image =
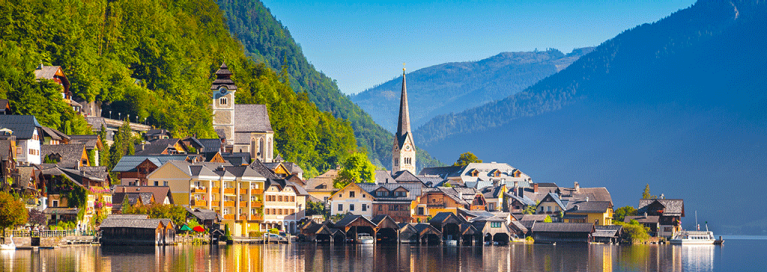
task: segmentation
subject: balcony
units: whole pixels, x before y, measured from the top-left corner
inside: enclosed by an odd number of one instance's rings
[[[221,189],[220,187],[213,187],[212,190],[213,193],[219,193]]]
[[[224,207],[235,207],[235,201],[224,201]]]
[[[263,189],[251,189],[250,192],[251,190],[251,194],[255,195],[259,195],[263,194]]]
[[[263,215],[261,214],[254,214],[256,215],[252,215],[250,219],[251,220],[263,220]]]
[[[207,201],[203,200],[194,200],[192,206],[200,206],[207,207]]]
[[[248,215],[246,214],[241,214],[238,216],[238,220],[248,220]]]
[[[442,208],[446,208],[446,205],[443,203],[429,203],[431,204],[427,204],[427,208],[438,208],[436,209]]]
[[[262,202],[252,201],[250,202],[250,206],[255,208],[256,207],[261,207],[263,205]]]
[[[235,219],[235,215],[231,214],[226,214],[228,215],[223,215],[224,219],[227,220],[225,219],[233,220]]]
[[[224,189],[224,194],[231,194],[231,195],[235,194],[235,189],[233,188],[228,188]]]
[[[192,193],[205,193],[208,191],[204,188],[194,188],[193,190],[192,188]]]

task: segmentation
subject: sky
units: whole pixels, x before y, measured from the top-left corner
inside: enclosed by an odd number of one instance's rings
[[[654,22],[693,4],[693,0],[597,1],[400,1],[296,1],[262,0],[271,13],[288,29],[309,61],[316,69],[335,79],[342,93],[354,94],[402,75],[403,63],[409,72],[447,62],[477,61],[504,52],[543,50],[553,47],[567,54],[575,48],[598,45],[624,31],[641,24]]]

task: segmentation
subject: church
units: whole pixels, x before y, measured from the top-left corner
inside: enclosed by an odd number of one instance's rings
[[[394,176],[398,172],[406,170],[415,176],[416,172],[416,150],[411,129],[407,96],[407,92],[405,74],[405,70],[403,67],[402,87],[398,123],[392,150],[392,170],[391,174]]]
[[[213,128],[225,144],[224,150],[228,153],[235,152],[245,152],[250,153],[252,159],[257,159],[265,163],[272,163],[274,156],[274,133],[272,129],[266,105],[258,104],[235,104],[235,94],[237,87],[231,78],[232,74],[224,62],[216,72],[216,78],[210,88],[212,95]]]

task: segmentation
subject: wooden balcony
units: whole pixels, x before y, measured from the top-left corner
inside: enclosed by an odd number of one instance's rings
[[[194,200],[192,206],[200,206],[207,207],[207,201],[203,200]]]
[[[224,189],[224,194],[231,194],[231,195],[235,194],[235,189],[233,188],[226,188],[228,189]]]
[[[256,208],[254,207],[259,207],[263,206],[263,203],[259,201],[251,201],[250,203],[251,207]]]
[[[263,216],[262,214],[258,214],[256,215],[251,215],[250,221],[251,220],[263,220]]]
[[[221,189],[220,187],[215,187],[211,188],[213,193],[220,193]]]
[[[235,201],[224,201],[224,207],[235,207]]]
[[[194,188],[193,190],[192,188],[192,193],[206,193],[207,191],[206,189],[200,188]]]
[[[255,195],[259,195],[263,194],[263,189],[251,189],[250,192],[251,190],[251,194]]]
[[[223,215],[224,219],[234,220],[235,219],[235,215],[231,214],[227,214],[229,215]]]
[[[238,220],[248,220],[248,215],[246,214],[241,214],[238,216]]]

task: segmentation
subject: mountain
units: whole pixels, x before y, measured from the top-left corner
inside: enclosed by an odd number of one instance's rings
[[[286,27],[281,24],[259,0],[218,0],[218,4],[226,16],[229,29],[242,43],[247,55],[277,71],[285,70],[289,76],[291,85],[296,92],[307,94],[309,98],[320,110],[332,113],[334,117],[346,120],[352,127],[359,146],[365,148],[368,152],[369,158],[377,165],[391,168],[391,148],[394,140],[393,135],[377,124],[365,111],[355,104],[345,95],[341,93],[333,79],[316,70],[308,61]],[[438,166],[442,164],[433,158],[424,150],[419,150],[417,161],[419,169],[429,166]]]
[[[349,122],[335,117],[316,106],[304,92],[295,93],[289,83],[290,79],[286,73],[278,73],[246,56],[241,44],[229,34],[224,15],[214,0],[177,0],[167,1],[133,0],[95,1],[75,0],[62,2],[37,0],[24,1],[10,0],[0,5],[0,67],[0,97],[9,99],[12,110],[17,114],[34,114],[43,125],[76,133],[89,132],[83,118],[73,113],[63,101],[58,86],[48,81],[36,81],[33,72],[39,64],[61,66],[70,81],[73,95],[92,101],[104,101],[103,115],[125,116],[170,130],[179,138],[194,135],[203,138],[216,136],[211,124],[211,85],[215,72],[224,60],[234,74],[233,79],[238,86],[236,102],[266,104],[275,134],[275,147],[281,156],[300,165],[308,178],[335,167],[337,162],[357,150],[357,141]]]
[[[767,184],[763,181],[767,175],[767,98],[767,52],[762,48],[767,42],[767,3],[750,1],[700,1],[652,24],[644,24],[626,31],[607,41],[563,70],[512,96],[458,113],[438,116],[414,131],[421,139],[421,145],[444,161],[470,149],[481,159],[507,162],[531,175],[538,182],[553,182],[570,187],[575,180],[583,186],[605,186],[611,191],[616,207],[628,205],[636,206],[645,184],[650,184],[652,194],[685,199],[686,218],[682,220],[684,228],[693,228],[693,212],[698,211],[700,222],[708,221],[713,230],[725,234],[747,229],[753,234],[765,234],[767,228],[727,228],[766,218],[759,210]]]
[[[577,49],[566,55],[555,49],[531,52],[505,52],[480,61],[446,63],[417,70],[408,74],[408,92],[413,126],[418,127],[438,115],[461,111],[481,105],[494,100],[501,99],[521,91],[540,80],[565,68],[580,57],[592,51],[594,47]],[[372,116],[374,121],[390,131],[396,130],[399,99],[399,93],[401,89],[401,76],[350,97],[358,105]]]

